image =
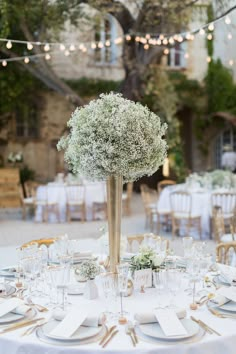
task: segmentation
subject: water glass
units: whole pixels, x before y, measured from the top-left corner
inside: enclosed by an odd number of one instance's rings
[[[124,264],[117,265],[118,279],[118,290],[120,294],[121,308],[120,315],[120,319],[122,322],[125,318],[124,319],[123,301],[123,297],[127,290],[128,280],[129,269],[129,265],[124,263]]]
[[[69,263],[57,266],[51,266],[48,268],[52,284],[52,286],[56,289],[57,293],[57,304],[63,309],[61,310],[65,310],[66,306],[68,306],[67,299],[67,289],[70,279],[70,265]]]
[[[189,236],[187,237],[183,237],[182,240],[183,244],[184,258],[188,258],[191,254],[192,249],[193,245],[193,238]]]
[[[158,271],[153,271],[153,283],[155,287],[157,290],[157,300],[158,298],[157,308],[162,308],[161,303],[161,298],[162,294],[166,294],[165,290],[167,285],[167,271],[165,270],[156,270]]]
[[[109,309],[109,305],[111,305],[116,295],[116,277],[115,273],[109,272],[107,273],[102,273],[100,276],[101,283],[103,292],[105,299],[106,310],[105,311],[106,316],[110,316],[111,315],[113,311]]]

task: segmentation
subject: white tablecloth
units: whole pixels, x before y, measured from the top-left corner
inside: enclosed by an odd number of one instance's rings
[[[133,348],[130,338],[125,333],[125,326],[119,326],[119,333],[104,350],[96,343],[79,346],[66,347],[47,344],[40,341],[35,334],[21,338],[21,334],[26,330],[24,328],[0,336],[0,354],[60,354],[85,353],[94,354],[101,352],[121,354],[133,353],[152,354],[207,354],[211,353],[218,354],[235,354],[236,342],[236,331],[235,320],[217,318],[207,311],[205,306],[196,311],[188,311],[187,318],[191,315],[206,322],[210,326],[222,334],[222,336],[211,335],[207,334],[198,342],[190,344],[178,344],[172,345],[154,344],[140,340],[136,348]],[[124,299],[124,308],[132,314],[138,311],[151,311],[157,304],[157,296],[156,289],[146,289],[144,294],[137,292],[131,297]],[[76,306],[82,308],[86,308],[93,314],[98,314],[104,310],[104,300],[100,298],[96,300],[86,300],[81,295],[69,297],[69,301]],[[188,309],[191,298],[187,297],[185,293],[181,292],[175,297],[175,303],[181,307],[185,307]],[[116,310],[119,310],[119,302],[117,302]],[[40,317],[43,317],[41,312]]]
[[[204,239],[210,238],[210,230],[211,196],[212,191],[189,190],[191,194],[192,198],[192,214],[196,214],[201,215],[202,237]],[[159,198],[157,207],[161,210],[171,211],[170,198],[170,193],[176,190],[187,190],[183,185],[173,186],[167,187],[163,190]],[[196,233],[196,238],[200,238],[199,237]]]
[[[59,209],[60,222],[66,222],[66,190],[64,184],[56,183],[50,183],[46,186],[42,186],[38,187],[37,192],[37,199],[42,198],[45,194],[47,188],[48,200],[50,202],[58,201]],[[84,184],[85,188],[86,217],[87,221],[92,219],[92,206],[93,202],[102,199],[104,192],[104,187],[105,189],[104,183],[100,183],[94,182],[96,183],[88,183]],[[39,222],[42,221],[42,206],[38,205],[36,209],[35,216],[35,221]],[[49,213],[49,222],[56,222],[56,217],[54,213]],[[77,186],[73,186],[74,189],[78,188]]]

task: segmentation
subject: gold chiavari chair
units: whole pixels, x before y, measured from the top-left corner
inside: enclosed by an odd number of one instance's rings
[[[101,214],[101,213],[103,214],[105,219],[107,219],[107,203],[106,186],[107,185],[104,184],[100,185],[99,189],[98,190],[95,184],[94,187],[95,189],[96,187],[96,197],[93,202],[92,205],[92,219],[95,220],[98,218],[98,213]],[[90,187],[91,189],[91,186]]]
[[[149,238],[155,241],[161,240],[165,240],[167,243],[167,249],[169,249],[169,240],[157,235],[151,234],[139,234],[137,235],[128,235],[127,238],[128,245],[129,251],[132,251],[133,244],[134,244],[138,245],[138,249],[141,246],[145,239],[147,240]]]
[[[213,192],[211,196],[212,218],[214,209],[216,206],[221,208],[224,221],[224,224],[227,228],[230,224],[231,220],[234,215],[234,210],[236,206],[236,193],[228,192]]]
[[[201,239],[202,234],[201,225],[201,215],[192,213],[192,197],[190,193],[183,191],[175,191],[170,194],[171,215],[172,221],[172,237],[174,238],[176,234],[177,231],[179,231],[182,222],[186,224],[187,234],[188,236],[191,228],[196,226],[198,230],[200,239]]]
[[[131,214],[131,200],[133,189],[133,184],[134,183],[131,182],[127,183],[127,190],[122,195],[122,201],[123,211],[124,215],[128,215],[127,216]]]
[[[217,206],[216,205],[213,209],[212,217],[213,235],[216,242],[230,242],[235,240],[234,236],[235,232],[234,218],[231,218],[230,225],[230,233],[226,233],[224,219],[221,207]]]
[[[225,264],[230,265],[232,260],[232,257],[234,257],[236,252],[236,241],[230,241],[232,242],[223,243],[225,242],[219,243],[216,247],[216,260],[217,262]]]
[[[24,243],[21,247],[21,249],[25,248],[32,245],[37,244],[39,248],[40,247],[44,245],[44,246],[49,247],[57,240],[64,236],[65,235],[59,235],[61,236],[57,236],[49,238],[44,238],[40,239],[32,240],[26,243]]]
[[[147,185],[143,184],[140,187],[142,199],[146,217],[146,221],[145,225],[148,229],[149,226],[152,231],[153,229],[155,216],[157,215],[157,207],[158,195],[156,190],[150,189]]]
[[[72,218],[72,213],[74,218],[75,217],[75,213],[78,213],[79,216],[81,216],[81,220],[84,221],[86,220],[86,213],[85,192],[85,186],[81,185],[77,184],[79,185],[70,185],[66,186],[66,195],[67,199],[66,204],[66,211],[67,221],[70,222]]]

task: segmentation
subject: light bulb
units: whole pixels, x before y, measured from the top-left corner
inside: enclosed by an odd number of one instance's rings
[[[189,40],[191,39],[191,34],[189,33],[186,34],[186,39]]]
[[[44,51],[49,51],[50,50],[50,46],[47,42],[47,44],[45,44],[44,49]]]
[[[125,37],[127,41],[130,41],[131,40],[131,36],[130,35],[126,35],[126,37]]]
[[[6,45],[7,49],[11,49],[12,47],[12,42],[9,40]]]
[[[2,66],[6,67],[7,65],[7,61],[5,60],[2,61]]]
[[[96,43],[91,43],[91,47],[92,49],[96,49],[97,46]]]
[[[167,48],[164,49],[164,54],[167,55],[169,54],[169,49]]]
[[[227,16],[226,15],[225,22],[227,25],[231,24],[231,19]]]
[[[162,34],[160,34],[159,39],[162,40],[164,39],[164,35]]]
[[[145,50],[148,50],[149,48],[149,44],[145,44],[144,47]]]
[[[71,44],[69,48],[70,51],[75,51],[75,45],[73,44]]]
[[[208,29],[209,31],[213,31],[214,29],[214,24],[212,22],[210,25],[209,23]]]
[[[63,51],[66,49],[65,45],[61,43],[60,46],[60,50]]]
[[[151,38],[150,34],[146,34],[145,38],[146,36],[146,39],[150,39]]]
[[[170,37],[169,40],[169,44],[174,44],[175,41],[174,41],[173,37]]]
[[[64,54],[66,55],[64,56],[69,56],[70,54],[69,50],[65,50]]]
[[[189,58],[189,54],[187,53],[185,53],[184,56],[185,59],[188,59]]]
[[[105,45],[106,46],[110,46],[111,44],[110,40],[106,40]]]
[[[136,36],[135,39],[136,42],[139,42],[140,41],[140,37],[138,36]]]
[[[212,40],[213,37],[212,34],[208,34],[207,38],[208,40]]]
[[[32,43],[28,42],[27,43],[27,48],[28,50],[32,50],[33,48],[33,47]]]
[[[209,55],[206,60],[207,60],[208,63],[212,62],[211,61],[211,57]]]
[[[50,60],[51,58],[51,57],[49,53],[48,52],[45,56],[45,57],[46,60]]]
[[[182,42],[183,40],[183,38],[180,34],[178,37],[178,42]]]
[[[228,33],[227,37],[230,41],[232,38],[232,34],[230,33]]]
[[[161,45],[161,40],[159,38],[157,41],[157,45]]]
[[[204,35],[205,33],[205,31],[202,27],[199,32],[200,35]]]
[[[165,45],[169,44],[168,43],[168,39],[166,38],[164,38],[163,43]]]
[[[26,65],[27,63],[28,65],[29,61],[30,61],[28,57],[25,57],[24,61]]]
[[[192,35],[191,33],[190,40],[193,41],[195,37],[193,33]]]
[[[100,49],[104,47],[103,43],[101,42],[98,43],[98,48],[100,48]]]
[[[82,51],[83,53],[87,52],[87,48],[85,47],[83,47]]]

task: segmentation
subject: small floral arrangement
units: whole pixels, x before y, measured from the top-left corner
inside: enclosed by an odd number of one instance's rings
[[[212,189],[223,188],[236,188],[236,177],[233,173],[229,171],[219,170],[213,170],[215,171],[204,173],[194,173],[189,176],[186,180],[187,185],[191,188],[199,187],[204,188]]]
[[[164,136],[167,128],[167,124],[162,124],[159,117],[144,106],[124,98],[119,94],[110,93],[101,95],[98,99],[90,101],[88,105],[76,109],[69,120],[70,135],[61,138],[58,144],[58,150],[64,149],[66,161],[72,169],[75,174],[79,172],[86,178],[93,180],[106,180],[108,176],[115,175],[122,175],[124,183],[133,181],[145,175],[151,175],[162,165],[167,154],[167,145]]]
[[[8,158],[8,162],[13,163],[19,162],[23,162],[23,156],[22,152],[19,152],[15,153],[11,152],[10,154],[9,152]]]
[[[131,264],[130,262],[131,271],[134,272],[135,270],[148,269],[146,268],[156,269],[160,268],[160,267],[164,260],[164,257],[156,253],[155,250],[150,247],[146,246],[141,246],[140,249],[139,253],[131,258]]]
[[[100,272],[100,268],[97,264],[96,262],[92,261],[84,261],[78,269],[77,272],[78,275],[87,280],[91,280],[95,278]]]

